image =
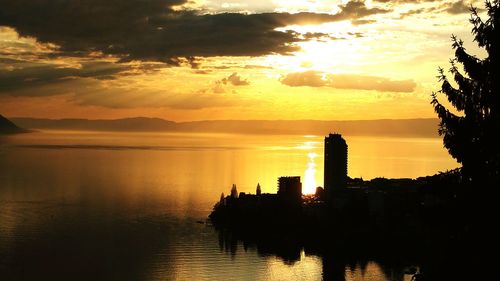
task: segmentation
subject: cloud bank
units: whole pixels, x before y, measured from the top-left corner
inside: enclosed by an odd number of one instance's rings
[[[292,87],[301,87],[305,86],[310,87],[327,87],[339,89],[373,90],[383,92],[412,92],[415,90],[416,84],[413,80],[392,80],[388,78],[374,76],[347,74],[328,74],[316,71],[308,71],[302,72],[290,73],[280,80],[282,84]]]
[[[172,65],[179,65],[184,61],[179,58],[185,58],[194,65],[194,57],[233,56],[260,56],[272,54],[289,54],[300,49],[295,43],[306,40],[293,31],[277,31],[276,28],[292,25],[315,24],[345,20],[357,20],[372,15],[389,12],[389,10],[367,7],[363,1],[351,1],[341,6],[338,14],[304,13],[258,13],[254,14],[232,13],[206,14],[191,10],[179,10],[174,8],[189,2],[185,0],[90,0],[82,1],[72,0],[64,1],[42,0],[0,0],[0,26],[8,26],[16,29],[21,36],[37,38],[40,42],[57,44],[59,56],[84,56],[90,53],[101,53],[118,57],[123,61],[131,61],[135,60],[163,62]]]

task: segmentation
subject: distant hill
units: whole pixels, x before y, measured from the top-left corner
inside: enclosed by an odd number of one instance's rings
[[[13,122],[1,115],[0,116],[0,135],[10,134],[14,134],[27,132],[27,130],[25,130],[15,125]]]
[[[372,120],[332,121],[308,120],[224,120],[181,122],[175,122],[157,118],[138,117],[125,119],[109,120],[63,119],[58,120],[29,118],[12,118],[12,120],[24,128],[37,129],[64,130],[111,131],[154,132],[206,132],[252,134],[282,134],[325,135],[331,132],[337,132],[346,135],[381,136],[416,137],[437,137],[438,119],[394,119]]]
[[[111,120],[100,120],[78,119],[48,119],[26,118],[12,118],[16,123],[26,128],[37,129],[64,130],[104,131],[135,131],[139,132],[162,131],[171,131],[176,123],[174,122],[156,118],[136,117],[138,118],[131,118]]]

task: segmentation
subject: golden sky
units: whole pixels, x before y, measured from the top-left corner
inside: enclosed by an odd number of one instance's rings
[[[178,121],[213,119],[320,119],[327,120],[435,117],[429,95],[439,89],[437,67],[449,68],[448,60],[453,57],[450,36],[454,34],[463,39],[468,50],[479,55],[470,35],[469,6],[483,7],[482,1],[418,0],[277,0],[271,1],[213,0],[110,0],[64,1],[0,0],[0,114],[11,117],[78,118],[120,118],[137,116],[156,117]]]

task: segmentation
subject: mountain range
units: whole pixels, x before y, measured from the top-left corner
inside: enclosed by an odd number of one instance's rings
[[[216,120],[181,122],[177,122],[156,118],[138,117],[112,120],[68,119],[11,118],[11,120],[20,126],[28,129],[55,130],[72,130],[130,132],[201,132],[224,133],[257,134],[287,134],[324,135],[334,131],[345,135],[382,136],[417,137],[439,137],[437,132],[439,120],[434,118],[420,119],[391,119],[369,120],[328,121],[316,120]]]

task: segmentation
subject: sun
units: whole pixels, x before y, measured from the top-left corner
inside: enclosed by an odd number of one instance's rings
[[[355,26],[349,21],[341,21],[333,23],[326,23],[318,25],[291,25],[275,29],[278,31],[285,32],[295,31],[303,41],[297,42],[294,44],[300,48],[290,56],[272,55],[266,57],[267,64],[272,65],[275,69],[290,72],[300,72],[310,70],[325,72],[339,72],[339,69],[349,72],[355,72],[361,67],[369,62],[368,56],[372,54],[372,47],[367,44],[369,39],[364,38],[362,31],[359,27]]]

